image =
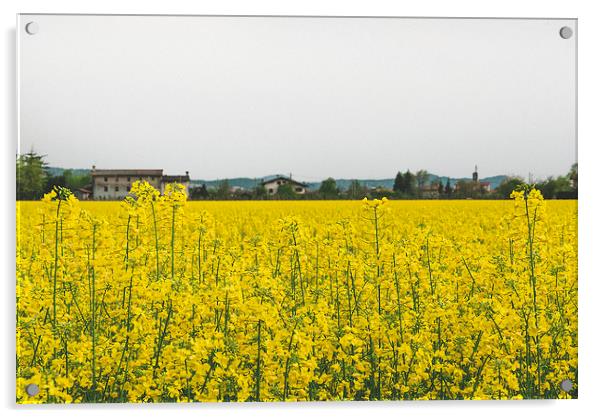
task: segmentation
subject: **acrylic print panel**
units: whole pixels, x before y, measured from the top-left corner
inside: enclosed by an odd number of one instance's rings
[[[18,16],[19,146],[17,161],[17,399],[18,403],[258,401],[577,398],[577,295],[576,20],[177,16],[22,15]]]

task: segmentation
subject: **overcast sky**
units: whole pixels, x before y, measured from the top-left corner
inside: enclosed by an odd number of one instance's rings
[[[274,18],[82,16],[20,16],[20,152],[27,152],[31,147],[46,156],[51,166],[87,168],[162,168],[171,175],[190,171],[192,178],[257,177],[278,173],[291,173],[300,180],[315,181],[330,176],[340,178],[391,178],[398,171],[425,169],[436,174],[455,177],[469,176],[477,163],[481,177],[499,174],[533,175],[538,178],[566,173],[576,158],[575,115],[575,69],[576,35],[566,41],[558,35],[562,25],[576,29],[574,20],[541,20]],[[39,33],[29,36],[23,29],[30,20],[38,23]]]

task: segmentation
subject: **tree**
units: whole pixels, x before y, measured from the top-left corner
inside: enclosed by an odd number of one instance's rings
[[[536,186],[542,193],[545,199],[566,198],[572,197],[573,190],[571,186],[571,181],[568,176],[559,176],[555,178],[553,177],[548,177],[545,181],[536,183]]]
[[[451,196],[453,191],[451,186],[450,179],[448,176],[446,184],[445,189],[444,191],[447,196]]]
[[[401,172],[398,172],[395,178],[393,187],[393,191],[399,193],[403,193],[405,190],[405,186],[404,177]]]
[[[332,198],[337,197],[339,193],[335,179],[331,177],[329,177],[321,183],[319,190],[319,192],[323,197]]]
[[[200,186],[190,188],[190,198],[191,200],[195,200],[206,199],[209,195],[208,191],[205,184],[203,184]]]
[[[17,156],[16,164],[16,196],[17,200],[36,200],[42,197],[46,183],[47,175],[46,171],[47,166],[44,160],[44,156],[38,154],[32,149],[29,153]]]
[[[443,196],[445,189],[441,180],[439,180],[438,185],[438,194]]]
[[[229,183],[227,179],[223,179],[225,180],[220,181],[217,189],[217,198],[220,199],[227,199],[230,195],[230,188]]]
[[[555,197],[556,193],[556,183],[554,178],[550,176],[545,181],[536,183],[536,188],[541,191],[541,192],[545,199],[551,199]]]
[[[571,167],[568,177],[571,182],[572,189],[573,189],[576,195],[578,192],[578,163],[574,163]]]
[[[89,173],[79,175],[74,173],[72,169],[67,169],[62,171],[62,173],[57,175],[47,175],[45,188],[44,189],[45,193],[46,193],[52,190],[57,186],[63,187],[73,191],[90,185],[92,181],[91,176]]]
[[[404,190],[401,191],[413,197],[416,193],[416,178],[414,174],[412,174],[408,169],[404,175]]]
[[[92,179],[90,174],[85,174],[79,175],[75,174],[72,170],[65,170],[63,173],[65,180],[66,187],[73,191],[82,188],[91,184],[92,183]]]
[[[267,196],[267,191],[265,187],[261,184],[258,184],[254,189],[254,197],[260,199],[265,199]]]
[[[44,190],[46,193],[51,191],[52,190],[56,187],[60,187],[67,188],[73,190],[68,186],[66,177],[64,173],[63,174],[55,176],[48,176],[46,179],[46,184]]]
[[[457,196],[461,198],[465,198],[472,197],[474,192],[474,184],[472,181],[460,180],[456,183],[456,190]]]
[[[200,192],[201,197],[206,198],[209,196],[208,190],[207,189],[206,184],[203,183],[200,188],[199,192]]]
[[[510,195],[515,188],[520,185],[524,184],[524,179],[517,177],[509,177],[504,180],[497,189],[497,193],[503,198],[508,199]]]
[[[292,185],[288,183],[286,184],[279,185],[276,195],[279,198],[285,200],[289,200],[297,198],[297,196],[293,189]]]
[[[352,180],[348,190],[347,189],[348,197],[352,199],[357,199],[362,198],[366,196],[366,188],[361,185],[361,183],[357,180]]]
[[[425,187],[427,182],[428,182],[429,176],[429,175],[428,171],[422,169],[418,171],[417,172],[415,176],[418,189],[418,194],[420,195]]]

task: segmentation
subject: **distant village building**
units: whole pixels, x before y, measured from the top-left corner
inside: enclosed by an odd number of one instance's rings
[[[491,183],[489,182],[483,182],[479,181],[477,166],[475,164],[475,171],[474,171],[472,176],[473,182],[477,191],[484,192],[490,192],[491,190]]]
[[[81,201],[84,200],[88,200],[90,199],[92,194],[92,190],[87,188],[80,188],[76,190],[75,189],[74,194],[77,199]]]
[[[299,194],[304,194],[308,192],[308,187],[306,184],[293,180],[292,177],[279,176],[268,180],[264,181],[260,184],[265,188],[268,195],[275,195],[278,191],[278,187],[285,185],[290,185],[294,193]]]
[[[468,192],[472,195],[473,194],[480,194],[487,193],[491,192],[491,182],[481,182],[479,179],[477,166],[475,164],[475,169],[472,175],[472,182],[458,181],[455,185],[454,190],[457,192]]]
[[[132,184],[136,181],[146,181],[156,189],[163,193],[167,184],[176,182],[185,185],[187,195],[190,179],[188,174],[179,176],[173,176],[163,175],[163,169],[97,169],[94,165],[91,172],[92,182],[92,198],[95,200],[115,200],[122,199],[128,195],[131,190]]]
[[[439,182],[433,182],[429,184],[424,186],[420,189],[420,194],[422,198],[429,199],[434,199],[440,197]]]
[[[244,192],[246,189],[244,187],[240,186],[232,186],[229,188],[229,192],[234,194]]]

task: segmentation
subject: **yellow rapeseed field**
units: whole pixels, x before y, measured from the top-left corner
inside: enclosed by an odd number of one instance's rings
[[[41,202],[19,202],[17,230],[17,401],[21,403],[61,402],[148,402],[431,399],[504,399],[577,397],[577,384],[569,394],[559,390],[562,379],[577,380],[577,201],[544,201],[537,190],[516,192],[506,201],[321,201],[187,202],[180,186],[169,187],[163,197],[147,183],[135,183],[131,197],[122,202],[79,202],[63,188],[46,196]],[[24,391],[31,382],[40,386],[40,394],[30,397]]]

